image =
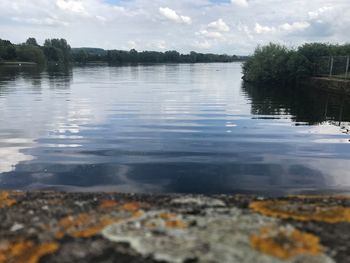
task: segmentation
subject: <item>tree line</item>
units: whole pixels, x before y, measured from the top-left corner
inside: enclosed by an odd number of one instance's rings
[[[100,61],[111,63],[189,63],[212,62],[228,62],[239,61],[245,59],[245,57],[239,57],[235,55],[232,56],[224,54],[219,55],[210,53],[208,54],[198,53],[193,51],[188,54],[181,54],[176,51],[167,51],[163,52],[153,51],[145,51],[139,52],[134,49],[129,50],[131,51],[115,50],[109,50],[85,48],[72,49],[72,56],[74,61],[81,63]]]
[[[350,44],[342,44],[344,45],[321,43],[307,43],[297,48],[291,49],[279,44],[270,43],[269,45],[263,46],[258,46],[255,50],[254,54],[246,60],[243,66],[243,79],[247,81],[260,83],[277,82],[295,82],[301,79],[304,79],[316,74],[317,68],[317,63],[321,57],[330,56],[346,56],[350,55]]]
[[[198,53],[193,51],[188,54],[181,54],[176,51],[167,51],[163,52],[153,51],[145,51],[139,52],[133,48],[129,51],[119,50],[107,50],[95,48],[72,48],[65,39],[46,39],[43,45],[39,45],[35,38],[28,38],[25,43],[18,44],[14,44],[7,40],[0,39],[0,63],[3,61],[11,61],[34,62],[38,64],[44,64],[48,62],[63,63],[67,63],[74,62],[78,63],[103,62],[114,64],[115,63],[188,63],[211,62],[227,62],[240,61],[246,59],[246,57],[232,56],[224,54],[208,54]]]
[[[28,38],[25,43],[17,44],[13,44],[8,40],[4,40],[0,39],[0,61],[10,61],[33,62],[39,64],[44,64],[47,62],[66,63],[71,61],[71,48],[65,39],[47,39],[41,47],[38,43],[35,38]]]

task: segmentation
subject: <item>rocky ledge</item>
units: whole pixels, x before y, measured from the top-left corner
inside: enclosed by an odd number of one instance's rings
[[[252,196],[224,195],[203,196],[195,195],[156,195],[109,193],[70,193],[48,192],[0,192],[0,263],[43,262],[159,262],[181,263],[200,262],[260,262],[289,262],[293,263],[328,262],[350,262],[350,196],[292,196],[272,199]]]

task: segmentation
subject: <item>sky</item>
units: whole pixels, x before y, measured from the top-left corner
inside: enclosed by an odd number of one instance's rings
[[[350,42],[350,0],[208,0],[72,0],[0,0],[0,38],[10,40],[15,43],[22,43],[29,37],[35,37],[40,44],[47,38],[66,38],[72,47],[99,47],[107,49],[123,49],[128,50],[134,48],[138,50],[177,50],[184,53],[191,51],[247,55],[251,54],[256,46],[274,42],[282,44],[292,48],[307,42],[318,42],[343,43]]]

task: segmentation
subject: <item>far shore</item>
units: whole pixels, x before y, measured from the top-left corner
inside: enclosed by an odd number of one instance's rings
[[[0,62],[0,65],[3,65],[7,66],[5,65],[16,66],[34,66],[38,64],[34,62],[29,62],[13,61],[9,61],[11,62],[5,61],[7,62]]]

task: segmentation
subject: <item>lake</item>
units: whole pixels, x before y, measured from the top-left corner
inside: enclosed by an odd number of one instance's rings
[[[0,67],[0,189],[43,189],[77,191],[108,191],[162,193],[242,193],[270,195],[341,192],[350,190],[350,104],[347,98],[303,87],[290,89],[282,87],[259,87],[242,83],[241,63],[214,64],[176,64],[117,66],[95,65],[67,68],[54,67],[43,71],[33,68]]]

